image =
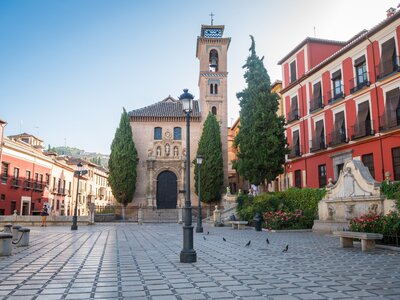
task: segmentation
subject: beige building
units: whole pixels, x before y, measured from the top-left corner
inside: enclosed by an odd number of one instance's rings
[[[149,106],[129,112],[133,136],[139,159],[137,170],[137,176],[136,191],[131,206],[141,206],[162,209],[172,209],[183,206],[185,185],[186,137],[186,122],[181,102],[173,97],[169,96],[163,100]],[[199,60],[200,65],[199,72],[199,100],[195,100],[190,125],[190,160],[195,159],[204,121],[210,112],[216,115],[220,124],[223,159],[224,163],[224,186],[228,184],[227,100],[227,53],[231,38],[223,38],[224,26],[208,25],[202,25],[200,35],[197,39],[197,45],[196,56]],[[197,204],[197,197],[194,193],[194,165],[191,163],[191,198]]]

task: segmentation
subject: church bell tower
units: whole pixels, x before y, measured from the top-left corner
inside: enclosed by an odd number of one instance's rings
[[[197,45],[196,56],[199,60],[200,64],[199,79],[200,109],[202,117],[202,125],[204,122],[209,112],[213,113],[219,122],[220,126],[222,148],[224,168],[224,186],[228,186],[228,125],[227,121],[228,117],[227,112],[227,78],[228,74],[227,69],[227,53],[231,38],[223,37],[224,25],[213,25],[213,19],[210,25],[201,25],[201,35],[197,39]]]

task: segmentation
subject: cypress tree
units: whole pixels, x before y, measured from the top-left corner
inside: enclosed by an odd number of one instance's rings
[[[258,185],[266,181],[273,181],[279,174],[283,173],[283,165],[285,161],[285,156],[288,152],[286,138],[284,134],[284,117],[276,115],[279,105],[279,96],[275,93],[271,93],[271,85],[269,76],[264,66],[263,62],[264,56],[260,59],[257,55],[255,49],[255,42],[253,36],[250,36],[252,41],[250,49],[250,54],[243,68],[246,69],[244,76],[247,86],[243,91],[236,94],[241,106],[240,117],[240,124],[239,131],[235,139],[234,143],[238,150],[237,159],[235,165],[239,174],[252,183]]]
[[[136,182],[137,174],[136,170],[137,164],[137,153],[132,136],[132,133],[128,115],[124,107],[119,126],[116,131],[111,147],[111,152],[109,162],[109,173],[108,180],[114,196],[118,203],[123,204],[123,218],[125,218],[125,207],[133,200],[133,196],[136,188]]]
[[[201,201],[205,203],[218,202],[221,197],[221,190],[223,183],[223,165],[222,148],[220,130],[219,124],[215,115],[210,112],[203,126],[202,134],[198,146],[197,155],[202,155],[203,159],[201,167],[200,179],[201,191]],[[196,194],[198,194],[198,166],[197,166],[196,157],[194,160],[195,168],[194,172],[195,176],[194,180]]]

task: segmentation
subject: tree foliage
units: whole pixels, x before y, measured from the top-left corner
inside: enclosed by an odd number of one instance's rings
[[[207,203],[219,201],[221,197],[221,190],[223,183],[223,165],[222,148],[220,130],[219,124],[215,115],[210,112],[203,126],[203,130],[198,147],[197,155],[202,155],[203,159],[201,167],[200,177],[201,193],[201,201]],[[195,168],[194,174],[195,188],[196,194],[198,194],[198,166],[195,158],[194,160]]]
[[[261,59],[256,55],[254,38],[250,35],[252,42],[250,49],[250,54],[243,68],[246,69],[244,76],[247,86],[243,91],[236,94],[241,106],[240,117],[240,124],[239,131],[235,139],[235,145],[238,149],[236,165],[238,173],[250,182],[258,185],[264,182],[264,180],[271,181],[275,179],[279,174],[283,173],[283,165],[285,161],[285,155],[289,152],[287,148],[287,142],[284,133],[284,118],[277,115],[279,104],[279,98],[277,94],[271,92],[271,85],[269,76],[263,64],[263,56]]]
[[[137,165],[137,153],[132,136],[132,133],[128,115],[124,107],[119,126],[116,131],[111,147],[111,152],[109,162],[109,175],[108,179],[115,199],[125,207],[133,200],[133,196],[136,188],[136,181],[137,173],[136,169]]]

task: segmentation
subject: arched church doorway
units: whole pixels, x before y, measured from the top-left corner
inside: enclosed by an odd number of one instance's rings
[[[159,174],[157,178],[157,192],[156,196],[157,206],[158,209],[175,209],[177,205],[177,197],[178,193],[177,186],[177,176],[173,172],[169,171],[164,171]]]

